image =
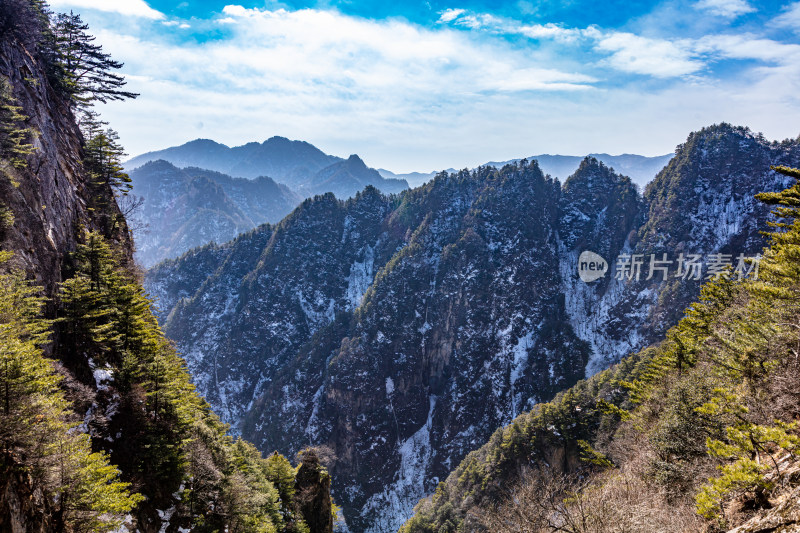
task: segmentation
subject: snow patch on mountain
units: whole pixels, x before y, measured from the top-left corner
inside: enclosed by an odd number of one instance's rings
[[[370,246],[366,246],[363,251],[363,260],[355,262],[351,265],[347,289],[345,297],[347,301],[347,309],[351,311],[359,307],[365,294],[373,281],[374,275],[374,248]]]
[[[414,505],[427,494],[426,485],[432,455],[431,434],[433,415],[437,402],[437,397],[433,395],[429,399],[429,411],[425,424],[410,437],[401,443],[397,450],[400,456],[400,466],[396,474],[397,479],[380,493],[372,495],[362,509],[362,516],[377,515],[365,533],[395,533],[412,513]],[[387,381],[387,392],[389,387],[389,381]]]

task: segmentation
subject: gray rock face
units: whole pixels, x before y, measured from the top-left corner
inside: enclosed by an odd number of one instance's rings
[[[224,245],[201,248],[149,272],[146,284],[162,303],[165,330],[185,354],[200,390],[237,430],[257,444],[292,453],[309,444],[327,444],[334,450],[333,489],[352,532],[397,531],[420,497],[430,493],[458,462],[516,415],[624,355],[657,339],[696,294],[700,281],[615,279],[616,259],[620,254],[680,253],[757,253],[763,244],[756,229],[763,228],[768,211],[750,199],[758,191],[783,189],[784,181],[768,169],[770,163],[799,164],[798,142],[771,144],[744,129],[721,124],[692,135],[642,197],[632,182],[593,159],[586,159],[564,185],[543,175],[538,165],[524,161],[498,170],[488,167],[437,176],[432,182],[396,197],[386,197],[371,188],[344,203],[329,195],[307,201],[277,226],[263,226]],[[589,284],[578,278],[578,258],[587,248],[609,261],[609,274]]]
[[[21,170],[0,162],[0,201],[14,214],[14,224],[2,232],[2,249],[15,250],[15,255],[7,266],[23,268],[37,284],[44,287],[49,295],[54,294],[61,279],[64,258],[68,252],[73,251],[80,227],[97,230],[115,238],[124,247],[131,248],[124,221],[120,220],[116,204],[97,209],[82,177],[82,164],[80,158],[80,144],[81,136],[67,103],[55,94],[40,63],[23,47],[13,40],[0,39],[0,75],[8,79],[23,114],[28,117],[25,126],[37,132],[32,141],[36,150],[28,159],[28,166]],[[103,192],[105,198],[113,198],[110,188]]]

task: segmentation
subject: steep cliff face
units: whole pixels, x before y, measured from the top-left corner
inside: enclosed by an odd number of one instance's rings
[[[338,458],[332,472],[348,523],[354,531],[396,529],[422,496],[493,427],[504,424],[525,409],[583,377],[590,350],[571,330],[560,293],[559,248],[560,185],[544,176],[535,164],[525,163],[498,171],[488,168],[438,178],[431,183],[398,199],[384,198],[372,188],[344,204],[327,195],[307,202],[275,228],[265,226],[222,247],[206,247],[149,272],[148,287],[172,310],[164,328],[183,348],[200,389],[233,422],[244,419],[238,429],[258,442],[293,451],[306,443],[329,443]],[[610,193],[604,199],[611,227],[620,220],[630,225],[639,211],[632,185],[595,161],[587,161],[576,180],[592,181],[595,174],[604,176],[597,189],[630,190],[623,203]],[[615,228],[608,247],[620,247],[626,232]],[[583,241],[599,228],[579,227],[572,234]],[[177,296],[202,283],[202,288],[185,300]]]
[[[27,274],[52,295],[61,279],[66,253],[74,251],[79,228],[98,230],[120,244],[129,252],[132,248],[124,220],[114,202],[102,201],[114,196],[110,189],[90,192],[86,185],[81,164],[81,136],[68,103],[53,90],[40,62],[16,39],[2,38],[0,42],[0,75],[9,80],[13,96],[27,118],[25,126],[35,131],[32,141],[36,151],[28,157],[26,168],[18,169],[5,162],[0,163],[0,200],[12,213],[15,221],[4,233],[3,249],[16,251],[9,266],[23,268]]]
[[[35,485],[28,475],[6,468],[0,472],[0,477],[3,481],[0,486],[0,529],[14,533],[22,532],[39,533],[48,533],[54,530],[50,517],[52,513],[48,502],[41,492],[36,489]]]
[[[707,280],[716,254],[721,262],[733,268],[751,266],[739,264],[739,256],[752,257],[760,253],[765,241],[760,232],[769,217],[769,208],[756,200],[753,195],[761,191],[776,191],[784,189],[790,180],[770,169],[770,165],[793,165],[800,161],[800,144],[796,141],[770,142],[744,128],[721,124],[691,134],[686,142],[676,149],[676,155],[647,188],[643,196],[643,212],[638,223],[626,237],[621,253],[600,254],[609,262],[609,274],[600,281],[585,285],[577,276],[579,250],[564,253],[562,260],[562,279],[570,321],[580,337],[593,345],[593,354],[587,370],[592,375],[633,352],[662,338],[665,331],[680,319],[685,308],[696,298],[701,284]],[[603,236],[610,231],[605,229],[595,239],[597,249],[603,248]],[[623,276],[618,273],[619,259],[628,262]],[[698,270],[691,270],[688,264],[693,257],[698,265]],[[641,263],[639,270],[628,267],[638,259]]]
[[[239,420],[257,395],[259,387],[268,382],[297,355],[297,350],[322,328],[333,322],[337,314],[351,311],[358,306],[374,275],[375,264],[385,263],[398,246],[402,237],[390,236],[382,227],[382,221],[389,212],[390,202],[373,188],[343,204],[330,195],[308,200],[278,226],[262,226],[222,247],[195,252],[190,256],[205,264],[208,253],[221,258],[212,274],[197,291],[199,278],[184,275],[196,292],[173,309],[167,327],[174,336],[188,341],[183,347],[186,359],[201,388],[230,421]],[[155,296],[166,295],[164,302],[175,301],[170,294],[176,282],[172,272],[181,261],[161,265],[150,274],[152,290]]]
[[[786,181],[768,170],[769,164],[799,161],[798,143],[771,144],[743,129],[719,125],[694,134],[642,198],[631,181],[590,158],[562,186],[544,177],[535,164],[439,176],[435,180],[396,199],[383,198],[372,190],[344,204],[328,196],[307,202],[277,227],[264,226],[223,246],[202,248],[150,272],[147,284],[163,303],[166,331],[186,354],[199,387],[243,434],[261,446],[268,442],[292,452],[309,443],[331,445],[338,458],[332,469],[335,490],[351,531],[393,531],[409,514],[419,495],[428,493],[470,451],[524,410],[658,338],[689,302],[674,291],[693,299],[700,282],[675,277],[646,279],[650,253],[754,254],[764,245],[757,231],[768,215],[749,198],[761,190],[781,190]],[[578,277],[578,257],[586,249],[606,258],[608,273],[588,284]],[[622,254],[647,256],[640,279],[616,279],[616,259]],[[666,243],[653,242],[653,229],[689,219],[696,225]],[[671,206],[660,190],[680,182],[682,207]],[[752,167],[740,166],[754,153]]]
[[[560,393],[553,401],[538,405],[495,433],[479,448],[469,454],[428,499],[421,501],[411,519],[399,530],[403,533],[474,531],[551,531],[564,529],[584,531],[725,531],[742,532],[793,531],[797,529],[799,468],[796,455],[799,440],[795,421],[798,417],[797,299],[800,208],[797,202],[800,172],[780,166],[776,172],[792,178],[793,185],[782,192],[757,195],[759,200],[778,207],[775,214],[784,217],[773,232],[756,280],[717,279],[706,284],[681,321],[661,341],[624,358],[622,362]],[[757,161],[766,152],[768,162],[785,161],[797,147],[797,142],[767,144],[746,131],[722,125],[691,136],[688,142],[720,153],[728,146],[748,146]],[[688,229],[684,243],[713,246],[724,227]],[[713,187],[734,188],[725,178],[748,179],[747,175],[716,169]],[[664,218],[666,240],[676,234],[668,228],[685,228],[683,221]],[[686,174],[669,174],[670,168],[659,178],[685,187]],[[670,199],[689,206],[698,204],[685,197]],[[718,213],[712,210],[699,213],[718,222]],[[725,161],[738,155],[729,150]],[[706,150],[695,155],[703,160]],[[737,237],[755,237],[731,232]]]

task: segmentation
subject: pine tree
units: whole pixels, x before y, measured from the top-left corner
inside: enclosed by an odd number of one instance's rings
[[[7,78],[0,76],[0,158],[7,160],[16,168],[23,168],[26,164],[25,157],[34,151],[33,145],[29,142],[33,131],[20,125],[28,118],[22,112],[22,108],[17,105],[12,93],[11,84]]]
[[[119,135],[112,128],[104,128],[107,124],[99,119],[99,115],[90,109],[86,109],[82,114],[81,121],[81,128],[84,139],[84,165],[90,176],[91,181],[98,186],[108,186],[114,191],[115,195],[127,195],[132,187],[130,177],[124,171],[122,163],[125,153],[119,141]]]
[[[70,407],[59,387],[60,379],[51,362],[44,357],[41,348],[49,339],[51,323],[38,317],[44,300],[37,295],[38,290],[25,281],[20,273],[0,275],[0,393],[3,397],[0,412],[0,441],[2,445],[0,468],[9,471],[27,472],[52,505],[54,526],[58,531],[106,531],[119,526],[125,514],[141,501],[141,496],[129,493],[129,484],[119,480],[119,470],[110,464],[105,454],[93,452],[89,436],[77,432]]]
[[[112,59],[110,55],[102,51],[102,47],[95,43],[96,38],[88,33],[89,26],[81,20],[80,16],[69,12],[56,15],[53,27],[55,46],[59,55],[58,60],[61,71],[63,89],[77,106],[86,107],[95,102],[105,103],[109,101],[136,98],[138,94],[123,90],[126,83],[124,77],[114,72],[122,68],[123,64]]]
[[[797,422],[781,420],[772,413],[762,413],[762,406],[770,402],[768,380],[778,366],[796,363],[800,344],[800,210],[800,170],[783,167],[772,167],[779,173],[795,178],[795,185],[781,192],[759,194],[756,198],[776,207],[773,213],[783,221],[769,223],[775,230],[769,234],[772,243],[759,264],[759,279],[747,282],[748,305],[732,309],[727,320],[716,327],[713,352],[710,356],[716,372],[726,385],[715,390],[712,399],[697,410],[706,417],[726,420],[725,438],[708,440],[708,449],[711,456],[730,460],[720,468],[721,473],[707,482],[696,496],[698,512],[707,518],[724,520],[724,502],[732,495],[753,493],[756,506],[768,506],[767,493],[782,476],[777,458],[786,453],[796,454],[800,447]]]

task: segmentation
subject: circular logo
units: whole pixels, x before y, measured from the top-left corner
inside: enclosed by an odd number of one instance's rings
[[[578,258],[578,273],[581,280],[587,283],[592,282],[601,278],[608,272],[608,263],[602,256],[590,251],[583,251]]]

